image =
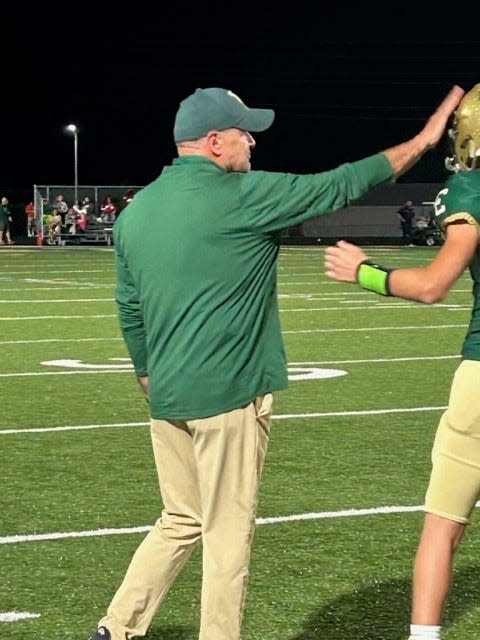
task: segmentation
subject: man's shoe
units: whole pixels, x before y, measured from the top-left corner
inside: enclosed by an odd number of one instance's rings
[[[107,628],[103,626],[99,627],[98,627],[94,634],[91,636],[89,640],[111,640],[111,635]]]

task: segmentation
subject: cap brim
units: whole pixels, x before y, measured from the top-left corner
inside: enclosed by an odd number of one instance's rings
[[[253,132],[259,132],[264,131],[270,127],[274,121],[275,113],[272,109],[249,109],[247,113],[245,113],[236,126],[241,129]]]

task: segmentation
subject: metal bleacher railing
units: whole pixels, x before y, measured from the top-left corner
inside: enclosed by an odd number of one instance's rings
[[[77,193],[79,199],[82,200],[87,196],[94,205],[96,214],[100,214],[100,206],[107,195],[111,195],[114,200],[120,205],[125,194],[130,188],[136,192],[144,186],[134,185],[78,185],[74,187],[73,185],[33,185],[33,199],[35,214],[36,244],[41,246],[44,242],[44,224],[45,216],[50,210],[55,198],[58,194],[62,194],[66,203],[71,207],[75,202],[75,194]]]

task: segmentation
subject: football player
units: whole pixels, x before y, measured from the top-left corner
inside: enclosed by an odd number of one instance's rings
[[[467,268],[473,281],[472,314],[461,352],[461,361],[453,377],[448,405],[439,422],[432,450],[432,468],[425,499],[423,528],[415,558],[413,577],[412,611],[409,640],[435,640],[440,638],[442,614],[450,586],[454,556],[480,494],[480,174],[480,82],[465,94],[453,115],[453,126],[449,132],[453,147],[453,156],[446,161],[447,168],[453,172],[437,195],[434,206],[435,216],[445,238],[444,244],[428,265],[422,267],[391,269],[370,260],[360,247],[342,240],[325,250],[326,275],[336,280],[357,283],[363,288],[385,296],[394,296],[429,304],[442,300]]]

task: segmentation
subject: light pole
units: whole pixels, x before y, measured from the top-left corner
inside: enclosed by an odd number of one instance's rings
[[[68,132],[73,133],[74,143],[74,203],[77,204],[78,202],[78,127],[74,124],[69,124],[66,128]]]

